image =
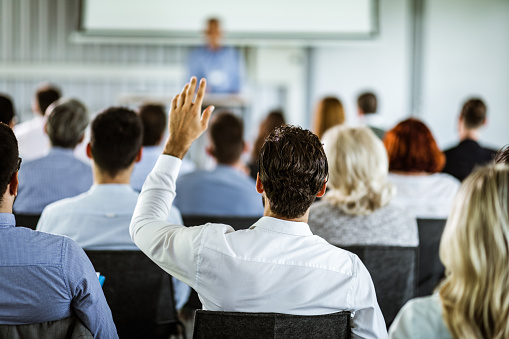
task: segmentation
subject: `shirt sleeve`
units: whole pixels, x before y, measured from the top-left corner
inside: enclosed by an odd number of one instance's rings
[[[72,302],[71,301],[72,308],[75,313],[92,333],[94,337],[98,339],[105,338],[119,338],[113,320],[111,311],[108,305],[93,266],[83,250],[79,245],[69,238],[65,238],[63,253],[63,274],[66,280]]]
[[[354,282],[351,296],[354,298],[351,302],[351,306],[353,314],[352,325],[352,338],[388,338],[387,330],[384,318],[377,301],[375,289],[370,275],[363,263],[357,258],[356,262],[357,270],[357,278]]]
[[[200,252],[202,248],[203,234],[208,226],[187,227],[167,221],[175,195],[175,183],[181,164],[181,159],[166,155],[161,155],[152,171],[148,176],[140,194],[130,225],[130,232],[133,242],[150,258],[163,269],[174,277],[192,287],[195,287],[197,267],[200,263]]]

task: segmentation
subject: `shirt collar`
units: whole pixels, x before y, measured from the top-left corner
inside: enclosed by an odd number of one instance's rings
[[[0,213],[0,228],[4,228],[15,227],[16,223],[14,215],[11,213]]]
[[[255,223],[255,224],[249,228],[253,229],[257,228],[268,231],[273,232],[291,235],[302,236],[308,236],[313,235],[307,223],[301,222],[296,222],[265,216],[264,216]]]
[[[110,194],[115,193],[126,193],[133,192],[137,194],[139,194],[129,185],[131,184],[93,184],[89,190],[90,193],[95,192],[106,192]]]
[[[53,146],[53,147],[50,148],[48,155],[69,155],[74,156],[74,150],[69,148],[65,148]]]

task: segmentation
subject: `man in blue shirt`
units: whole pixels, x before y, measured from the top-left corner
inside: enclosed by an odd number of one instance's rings
[[[199,47],[192,51],[189,57],[189,70],[190,76],[205,77],[209,80],[207,90],[211,93],[239,93],[241,89],[244,69],[243,61],[238,52],[235,48],[221,46],[221,40],[222,34],[219,19],[212,18],[208,20],[207,28],[205,32],[207,42],[207,46]]]
[[[85,253],[75,242],[68,238],[35,231],[22,227],[16,227],[12,207],[18,191],[18,171],[21,160],[18,156],[18,146],[13,131],[6,125],[0,123],[0,199],[0,324],[23,324],[38,323],[62,319],[75,315],[83,322],[96,338],[118,338],[111,312],[108,306],[93,267]]]
[[[34,214],[40,214],[46,205],[58,200],[78,195],[89,189],[92,184],[92,171],[89,165],[76,158],[73,153],[74,148],[83,141],[85,130],[89,122],[89,115],[85,106],[77,100],[71,99],[60,99],[49,107],[49,114],[45,128],[52,146],[48,155],[41,158],[23,163],[19,175],[20,181],[19,196],[14,205],[15,213]]]
[[[263,207],[261,197],[256,191],[256,183],[248,174],[247,167],[241,162],[241,156],[246,147],[243,138],[243,125],[241,119],[230,113],[223,113],[215,116],[211,122],[210,133],[211,146],[208,147],[207,152],[216,159],[217,165],[215,169],[211,171],[200,170],[181,176],[177,182],[175,205],[177,206],[183,215],[228,216],[263,216]]]

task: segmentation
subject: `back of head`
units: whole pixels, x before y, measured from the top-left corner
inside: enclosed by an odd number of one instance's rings
[[[143,131],[143,127],[140,117],[133,111],[127,108],[119,107],[111,107],[98,114],[91,124],[91,138],[90,142],[92,155],[94,163],[103,171],[112,177],[114,177],[120,172],[130,167],[133,163],[142,145]]]
[[[318,137],[321,138],[324,132],[328,129],[336,125],[344,123],[345,117],[343,106],[340,100],[335,97],[325,97],[318,103],[315,114],[314,129],[315,132]]]
[[[329,178],[328,185],[330,189],[324,198],[346,213],[353,215],[368,215],[377,209],[387,205],[390,201],[394,193],[394,187],[387,181],[388,167],[387,153],[381,140],[368,127],[359,127],[355,128],[343,126],[337,126],[328,130],[322,138],[329,165]]]
[[[253,148],[251,159],[253,163],[257,161],[261,148],[266,137],[277,127],[281,126],[285,124],[285,120],[284,116],[283,111],[279,110],[275,110],[270,112],[260,125],[259,133],[255,142]]]
[[[89,115],[87,109],[83,103],[75,99],[59,99],[51,105],[48,110],[49,114],[47,119],[46,128],[47,133],[52,145],[53,146],[74,149],[78,143],[81,142],[85,132],[85,130],[89,123]]]
[[[443,318],[454,338],[509,338],[509,324],[506,316],[509,312],[509,173],[509,167],[505,165],[489,165],[476,170],[463,182],[456,197],[441,240],[440,249],[440,257],[446,269],[446,279],[439,289],[443,307]]]
[[[392,129],[385,133],[384,144],[387,150],[389,161],[389,171],[416,172],[424,172],[433,173],[440,172],[443,168],[445,164],[445,157],[438,147],[434,138],[431,132],[425,124],[415,118],[411,118],[401,122]]]
[[[474,98],[468,100],[463,106],[460,116],[463,122],[464,126],[468,129],[476,129],[480,127],[484,124],[486,117],[486,106],[482,100],[478,98]]]
[[[18,152],[18,144],[15,136],[11,128],[7,125],[3,123],[0,123],[0,203],[2,203],[4,193],[5,193],[10,181],[12,176],[16,171],[17,169],[19,153]]]
[[[160,105],[151,104],[147,104],[140,107],[138,113],[141,119],[143,126],[143,146],[153,146],[157,145],[160,141],[166,129],[166,115],[165,111],[164,106]]]
[[[212,120],[210,128],[210,136],[212,141],[214,157],[215,157],[218,163],[229,165],[235,164],[240,158],[244,149],[243,132],[243,123],[241,119],[233,114],[224,112],[226,113],[218,113]]]
[[[57,100],[61,98],[61,92],[59,88],[53,85],[48,83],[44,83],[37,89],[35,97],[36,101],[36,108],[39,110],[40,114],[44,116],[48,107]]]
[[[15,116],[15,112],[14,107],[12,100],[8,95],[4,94],[0,94],[0,122],[1,122],[8,125],[11,124]]]
[[[365,92],[367,93],[363,93],[358,97],[357,102],[358,107],[362,112],[364,114],[373,114],[377,112],[377,99],[375,94],[371,92]]]
[[[276,128],[267,138],[262,147],[258,161],[259,171],[259,178],[264,188],[265,193],[270,202],[271,212],[281,218],[292,219],[302,217],[306,212],[322,188],[328,176],[328,165],[326,156],[319,138],[311,132],[295,126],[287,125]]]

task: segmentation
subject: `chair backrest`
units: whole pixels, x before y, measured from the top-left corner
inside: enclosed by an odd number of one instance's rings
[[[197,339],[230,338],[241,338],[245,339],[256,338],[291,338],[295,339],[304,338],[351,338],[350,316],[350,312],[340,312],[331,314],[311,316],[293,315],[273,313],[218,312],[212,311],[198,310],[196,312],[193,338]]]
[[[356,254],[362,261],[371,275],[375,288],[377,296],[377,300],[383,314],[387,327],[390,326],[398,312],[408,300],[414,298],[417,292],[418,262],[418,247],[380,246],[360,245],[358,246],[337,246]]]
[[[431,295],[436,287],[444,276],[445,269],[440,260],[439,255],[439,247],[442,234],[445,227],[446,221],[445,219],[417,219],[420,247],[419,273],[418,286],[418,296],[424,296]]]
[[[187,215],[182,216],[185,227],[186,226],[192,226],[203,225],[207,223],[217,223],[226,224],[232,226],[236,230],[246,229],[252,226],[255,222],[259,220],[261,216],[251,217],[253,216],[247,217],[225,216],[209,216]]]
[[[112,313],[117,329],[120,338],[168,338],[171,333],[176,333],[177,326],[181,324],[178,320],[174,301],[172,280],[170,275],[165,272],[153,262],[141,251],[85,250],[96,271],[101,273],[105,278],[103,289],[105,296]]]
[[[42,323],[18,325],[0,325],[0,338],[7,339],[37,339],[41,338],[64,339],[93,339],[93,336],[86,326],[76,317],[72,316],[64,319]]]
[[[30,228],[30,229],[35,230],[38,222],[40,218],[41,214],[21,214],[15,213],[16,225],[18,226]]]

